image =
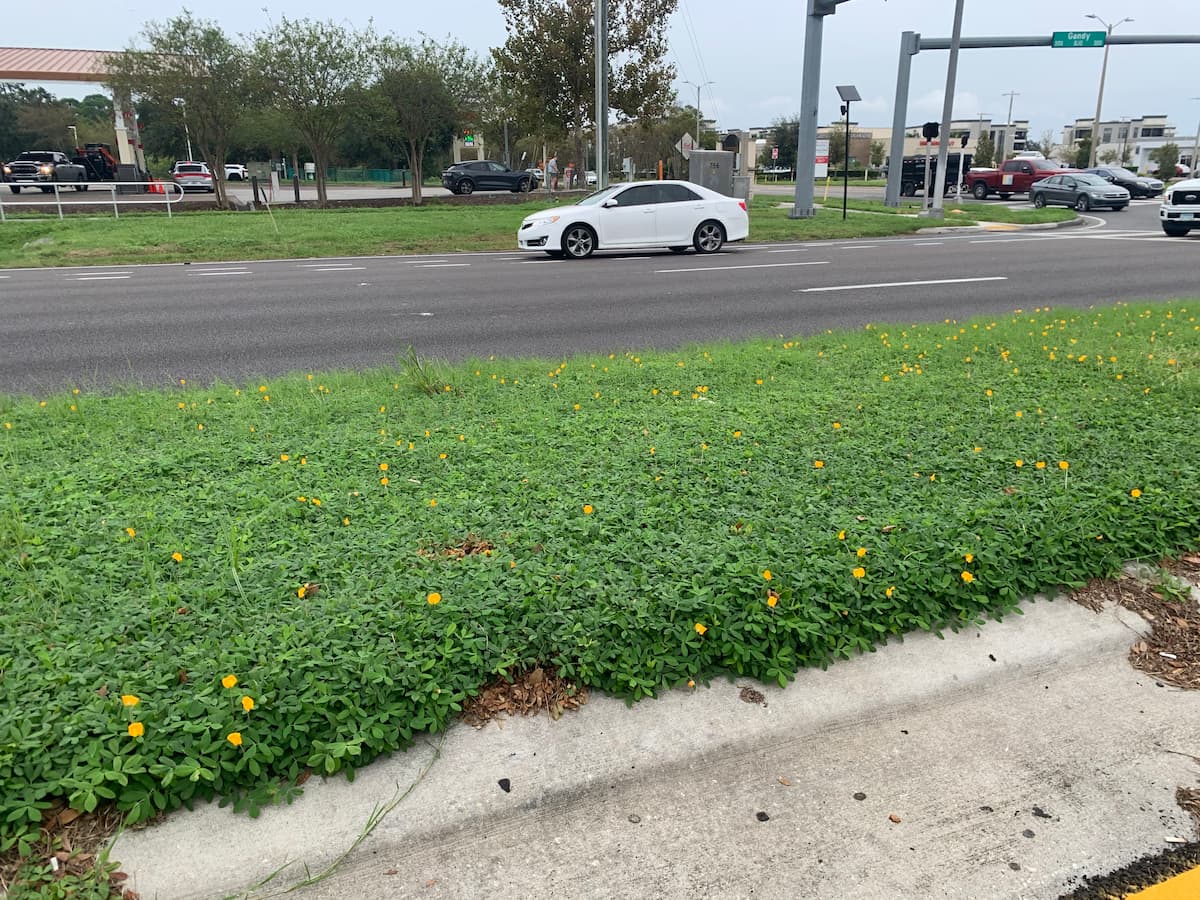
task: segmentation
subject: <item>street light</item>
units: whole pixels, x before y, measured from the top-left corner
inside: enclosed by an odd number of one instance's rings
[[[174,98],[174,103],[181,107],[187,148],[187,158],[190,162],[193,158],[190,140],[190,128],[189,130],[186,114],[186,103],[184,98]]]
[[[1197,156],[1200,151],[1200,121],[1198,121],[1195,138],[1194,139],[1192,154],[1190,160],[1191,177],[1194,178],[1200,177],[1197,173]],[[1200,97],[1193,97],[1189,99],[1195,101],[1200,101]]]
[[[839,85],[836,89],[843,103],[842,110],[845,116],[845,142],[843,162],[844,184],[843,211],[843,221],[847,217],[848,194],[848,182],[850,135],[850,105],[852,101],[858,101],[862,99],[855,86],[851,85]]]
[[[1009,96],[1008,113],[1008,117],[1005,125],[1004,138],[1001,142],[1000,147],[1000,151],[997,157],[997,166],[1004,161],[1008,149],[1013,149],[1015,146],[1015,139],[1013,135],[1012,117],[1013,101],[1015,97],[1020,95],[1019,92],[1010,91],[1000,96]],[[1006,144],[1010,145],[1006,148]]]
[[[72,132],[72,148],[77,150],[79,146],[77,134],[77,127],[73,125],[68,125],[66,128]]]
[[[697,149],[702,149],[701,130],[700,95],[702,87],[710,85],[715,83],[715,81],[707,81],[703,83],[696,83],[684,80],[684,83],[695,87],[697,92],[696,115],[696,130],[695,145]]]
[[[1115,28],[1124,23],[1135,21],[1128,17],[1114,23],[1110,24],[1097,15],[1087,13],[1086,18],[1094,19],[1106,28],[1106,36],[1096,109],[1092,127],[1091,142],[1088,161],[1088,167],[1094,167],[1096,163],[1103,96],[1110,43],[1108,39]]]

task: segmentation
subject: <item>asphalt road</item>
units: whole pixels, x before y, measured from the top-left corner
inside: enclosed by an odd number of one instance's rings
[[[1071,306],[1194,295],[1200,235],[1166,239],[1157,225],[1157,202],[1140,201],[1124,212],[1089,217],[1083,226],[1050,231],[945,233],[897,239],[731,246],[716,256],[671,253],[603,254],[582,262],[514,252],[65,269],[0,270],[0,392],[42,394],[70,386],[92,388],[131,383],[165,385],[183,377],[196,384],[307,371],[391,365],[410,344],[422,358],[460,359],[493,355],[559,355],[673,347],[694,342],[756,336],[792,336],[874,322],[928,321],[1051,305]]]

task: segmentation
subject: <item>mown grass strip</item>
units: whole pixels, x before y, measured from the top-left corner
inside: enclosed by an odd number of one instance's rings
[[[175,391],[0,400],[0,778],[0,841],[7,847],[34,832],[51,797],[85,811],[111,799],[137,819],[200,797],[224,795],[250,811],[292,793],[302,770],[346,771],[450,724],[467,697],[493,676],[544,663],[583,684],[632,699],[727,673],[786,683],[798,669],[852,656],[912,630],[954,627],[1011,611],[1024,596],[1116,571],[1122,562],[1200,543],[1200,327],[1196,302],[1080,310],[1039,309],[997,318],[697,347],[679,351],[559,360],[492,360],[364,373],[304,373],[259,384],[182,385]]]

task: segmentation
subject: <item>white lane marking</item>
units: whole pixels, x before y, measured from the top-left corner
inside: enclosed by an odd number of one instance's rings
[[[206,272],[202,271],[193,272],[189,272],[187,277],[229,276],[235,276],[239,275],[248,276],[254,274],[247,270],[239,270],[237,271],[210,271]]]
[[[421,264],[414,267],[420,268],[434,268],[457,267],[469,267],[471,263],[434,263],[430,264]]]
[[[970,277],[947,279],[923,280],[866,284],[844,285],[798,289],[796,292],[822,292],[891,287],[931,285],[1007,280],[1007,276],[988,276],[986,277]]]
[[[659,270],[654,270],[654,274],[702,272],[783,267],[807,266],[828,264],[828,261],[811,261],[807,262],[791,262],[762,264],[703,267]]]
[[[321,268],[325,269],[336,268],[351,268],[351,263],[318,262],[320,263],[305,263],[300,265],[299,267],[306,268]]]
[[[877,248],[877,245],[856,243],[857,244],[850,244],[838,245],[836,249],[873,249]]]
[[[341,272],[366,269],[362,266],[340,266],[336,267],[318,267],[313,269],[313,271],[322,272]]]
[[[800,248],[777,249],[765,251],[771,253],[783,253],[806,252],[810,248],[806,247],[798,247]]]
[[[80,276],[72,280],[82,281],[101,280],[114,280],[129,279],[131,276],[127,274],[123,275],[98,275]]]
[[[534,264],[551,264],[557,261],[553,259],[523,259],[521,260],[517,260],[521,265]]]
[[[927,242],[913,243],[912,246],[938,246],[943,245],[944,242],[940,241],[933,242]]]
[[[426,259],[400,260],[399,262],[404,265],[422,265],[434,263],[445,263],[447,259],[439,258],[437,259]]]

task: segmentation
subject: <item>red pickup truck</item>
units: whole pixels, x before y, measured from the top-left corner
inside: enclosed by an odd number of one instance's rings
[[[1028,192],[1033,183],[1047,177],[1071,171],[1051,161],[1034,158],[1016,158],[1003,162],[1000,168],[982,169],[971,169],[964,179],[966,185],[976,199],[981,200],[986,199],[989,194],[997,194],[1003,199],[1008,199],[1012,194]]]

